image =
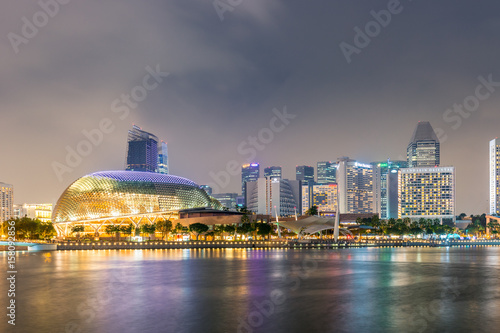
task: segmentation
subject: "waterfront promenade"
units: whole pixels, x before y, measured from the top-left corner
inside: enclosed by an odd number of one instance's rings
[[[244,248],[267,249],[275,248],[294,249],[326,249],[345,248],[368,247],[434,247],[463,246],[500,246],[500,240],[455,240],[451,241],[439,240],[365,240],[358,242],[349,242],[341,241],[337,243],[330,240],[270,240],[268,241],[192,241],[178,242],[158,241],[136,242],[119,241],[89,242],[62,242],[57,244],[57,250],[93,250],[132,249],[207,249]]]

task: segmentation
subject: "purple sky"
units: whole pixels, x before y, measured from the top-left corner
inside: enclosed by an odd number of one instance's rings
[[[226,170],[228,161],[246,162],[248,154],[239,154],[237,147],[270,126],[274,108],[297,116],[259,150],[255,159],[262,166],[281,165],[286,178],[294,178],[295,166],[346,156],[365,162],[404,158],[409,140],[418,121],[425,120],[443,131],[442,164],[457,167],[457,213],[486,213],[488,205],[488,141],[500,135],[500,87],[495,87],[473,112],[449,114],[456,120],[446,122],[443,118],[446,110],[476,94],[480,76],[500,82],[500,43],[500,4],[496,1],[429,0],[407,1],[355,1],[244,0],[224,13],[222,22],[211,0],[162,1],[96,0],[83,1],[73,0],[59,7],[49,6],[52,16],[44,15],[36,1],[18,0],[3,4],[0,16],[0,125],[0,181],[15,184],[15,202],[54,202],[72,181],[90,172],[124,168],[127,131],[134,123],[168,141],[171,172],[203,184],[213,181],[209,174]],[[96,129],[102,121],[109,130],[89,154],[57,176],[53,165],[66,165],[66,146],[75,149],[86,138],[81,131]],[[377,29],[371,11],[379,12],[389,7],[395,12],[386,26],[371,32],[370,44],[357,49],[348,64],[340,47],[342,42],[355,46],[355,27]],[[160,71],[169,73],[157,87],[150,79],[148,95],[126,114],[122,102],[114,102],[144,82],[148,66],[153,70],[158,64]],[[238,173],[222,191],[235,192],[240,190],[240,177]],[[39,27],[34,31],[25,26],[37,20]],[[490,91],[480,88],[482,95]]]

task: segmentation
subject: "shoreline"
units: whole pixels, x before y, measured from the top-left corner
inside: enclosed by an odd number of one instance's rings
[[[54,251],[77,250],[110,250],[133,249],[137,250],[150,249],[263,249],[334,249],[357,248],[376,248],[399,247],[451,247],[474,246],[500,246],[500,240],[456,240],[450,241],[432,240],[434,241],[412,240],[407,241],[399,240],[369,240],[358,242],[349,242],[341,241],[336,243],[332,241],[324,240],[272,240],[268,241],[189,241],[185,242],[161,241],[136,242],[122,241],[82,242],[35,243],[31,246],[24,242],[20,245],[16,245],[16,251]],[[7,245],[0,245],[0,251],[7,251]]]

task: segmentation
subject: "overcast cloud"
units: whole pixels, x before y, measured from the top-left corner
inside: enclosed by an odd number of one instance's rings
[[[134,123],[168,141],[171,172],[203,184],[213,181],[208,173],[224,170],[229,160],[246,161],[236,148],[240,143],[269,125],[273,108],[284,109],[297,117],[254,158],[261,166],[282,165],[286,178],[295,178],[295,165],[316,165],[317,161],[349,156],[363,162],[403,158],[411,135],[419,120],[428,120],[436,128],[442,129],[446,138],[442,145],[442,165],[454,165],[457,169],[458,213],[486,213],[488,205],[488,141],[500,134],[500,90],[491,94],[456,130],[442,118],[444,112],[474,93],[480,76],[500,81],[499,61],[500,57],[500,5],[497,1],[429,0],[401,1],[401,12],[348,63],[338,44],[344,42],[354,45],[355,27],[363,28],[373,18],[370,12],[387,9],[389,1],[298,1],[243,0],[220,20],[211,0],[184,1],[74,0],[60,6],[58,13],[16,52],[8,36],[12,33],[22,36],[23,16],[33,23],[33,15],[42,9],[35,1],[17,0],[4,3],[0,15],[0,125],[0,181],[15,184],[15,202],[54,202],[69,184],[83,175],[100,170],[120,169],[124,167],[127,131]],[[60,182],[52,167],[54,162],[65,163],[66,146],[75,147],[84,139],[82,131],[97,128],[102,118],[109,118],[115,128],[70,172],[65,173]],[[111,110],[112,102],[142,82],[147,66],[157,67],[170,74],[124,120]],[[239,174],[223,191],[236,192],[241,188]]]

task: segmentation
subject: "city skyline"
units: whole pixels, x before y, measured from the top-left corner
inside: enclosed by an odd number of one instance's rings
[[[496,38],[499,30],[496,15],[500,5],[492,1],[458,4],[452,0],[436,3],[402,2],[403,10],[348,62],[339,45],[343,42],[354,46],[355,27],[363,27],[373,19],[372,11],[378,12],[387,8],[387,2],[359,2],[348,5],[329,3],[316,6],[295,1],[267,3],[263,1],[246,2],[225,13],[223,22],[210,2],[197,1],[197,5],[153,1],[148,6],[111,1],[97,7],[83,2],[64,5],[54,17],[15,52],[7,34],[22,34],[23,16],[30,20],[41,8],[36,4],[21,1],[7,4],[0,23],[4,36],[0,42],[5,51],[0,61],[3,85],[0,91],[0,102],[3,127],[0,133],[3,161],[0,166],[0,182],[14,185],[14,202],[55,202],[65,188],[81,176],[97,171],[123,169],[127,130],[135,123],[169,142],[170,173],[191,179],[203,185],[214,181],[209,174],[227,170],[227,162],[237,161],[239,165],[256,161],[262,166],[283,165],[283,178],[294,179],[295,165],[312,165],[346,156],[364,163],[390,159],[402,161],[415,126],[419,120],[430,122],[441,140],[441,166],[455,166],[457,175],[457,213],[475,214],[488,212],[489,187],[488,142],[500,135],[498,105],[500,76],[496,64],[500,51]],[[280,129],[259,149],[249,150],[249,136],[256,137],[285,109],[292,118],[272,122]],[[69,149],[75,149],[93,129],[100,129],[102,137],[96,136],[89,153],[69,166],[65,161]],[[240,174],[232,176],[222,192],[240,192],[241,178]],[[69,170],[58,177],[54,171],[53,163],[65,164]],[[137,96],[129,108],[122,100],[122,95]],[[123,17],[135,17],[142,25],[130,25]],[[92,24],[81,19],[82,15],[93,16]],[[245,148],[243,155],[237,150],[240,145]]]

